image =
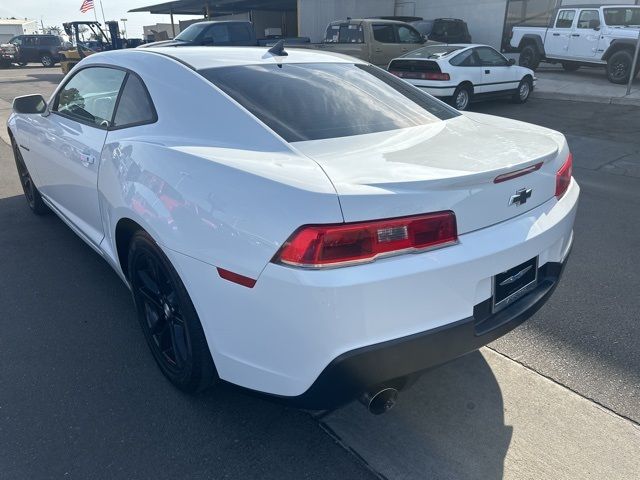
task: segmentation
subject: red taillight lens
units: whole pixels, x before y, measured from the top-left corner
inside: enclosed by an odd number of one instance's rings
[[[557,172],[556,177],[556,189],[555,194],[556,198],[560,199],[566,192],[570,184],[572,175],[572,169],[573,157],[571,153],[569,153],[568,158],[562,166]]]
[[[334,225],[306,226],[297,230],[282,247],[274,258],[275,262],[296,266],[315,268],[346,265],[371,261],[381,256],[404,253],[438,247],[457,242],[457,229],[455,215],[451,210],[424,215],[376,221]]]
[[[424,78],[428,80],[438,80],[445,81],[450,80],[450,77],[448,73],[442,73],[431,72],[423,74],[426,76]]]

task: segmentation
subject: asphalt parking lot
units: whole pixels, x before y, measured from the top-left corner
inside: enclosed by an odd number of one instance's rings
[[[550,302],[529,321],[488,348],[428,373],[413,392],[401,397],[397,408],[380,419],[353,405],[326,415],[312,414],[272,403],[225,386],[191,398],[176,391],[162,376],[149,354],[131,305],[130,294],[109,267],[57,218],[32,216],[22,196],[9,147],[0,141],[0,267],[0,478],[379,478],[526,478],[513,466],[526,455],[520,449],[521,430],[545,439],[536,426],[535,413],[547,423],[552,420],[539,405],[524,400],[543,395],[549,410],[571,396],[567,411],[593,407],[631,436],[626,441],[632,452],[640,433],[640,193],[640,107],[533,99],[525,105],[497,102],[473,105],[474,110],[544,125],[565,132],[575,157],[574,174],[582,189],[573,253],[563,280]],[[35,92],[49,94],[61,77],[56,69],[31,68],[0,70],[0,116],[7,113],[13,96]],[[546,463],[563,472],[555,478],[581,478],[561,465],[579,457],[580,435],[597,435],[599,426],[582,416],[569,425],[552,451],[542,453]],[[638,476],[612,475],[608,478],[640,478],[638,456],[614,461]],[[610,439],[605,435],[596,447],[607,453]],[[526,420],[513,417],[512,407],[528,412]],[[587,471],[598,472],[597,465],[587,465]],[[542,465],[536,478],[545,478]]]

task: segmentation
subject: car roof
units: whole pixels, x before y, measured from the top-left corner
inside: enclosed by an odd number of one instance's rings
[[[482,44],[443,44],[445,43],[439,45],[435,44],[429,45],[425,45],[407,53],[402,56],[397,58],[405,58],[403,59],[411,58],[419,60],[427,60],[432,61],[438,59],[419,57],[412,57],[411,54],[415,52],[424,48],[443,47],[460,47],[455,50],[453,50],[447,54],[443,55],[438,58],[446,58],[453,55],[456,55],[466,50],[471,48],[484,47],[489,46]]]
[[[403,25],[408,23],[407,22],[395,20],[375,18],[350,18],[342,20],[335,20],[330,23],[330,25],[344,24],[353,23],[380,23],[399,24]]]
[[[184,46],[186,47],[155,47],[129,50],[151,54],[159,54],[171,57],[197,70],[220,67],[265,64],[326,63],[351,63],[366,64],[366,62],[345,55],[328,52],[323,52],[311,49],[285,47],[285,51],[289,55],[276,57],[268,51],[270,47],[241,47]],[[113,56],[126,54],[127,50],[108,52]]]

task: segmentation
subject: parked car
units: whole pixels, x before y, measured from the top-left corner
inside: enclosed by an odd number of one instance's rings
[[[30,62],[38,62],[47,67],[53,67],[59,60],[59,54],[62,44],[61,38],[56,35],[20,35],[10,39],[9,42],[17,47],[18,53],[18,64],[23,66]]]
[[[424,45],[427,40],[412,26],[406,23],[392,20],[376,19],[350,19],[331,22],[327,27],[324,41],[320,43],[307,45],[302,47],[317,49],[324,51],[346,54],[360,59],[381,67],[385,69],[390,60],[401,55]]]
[[[541,61],[561,64],[566,71],[574,71],[584,65],[591,66],[605,65],[609,81],[619,84],[628,83],[631,72],[634,52],[640,26],[640,6],[597,6],[589,6],[561,7],[552,15],[548,28],[519,26],[513,28],[510,46],[520,52],[520,65],[535,70]],[[634,74],[638,74],[639,63]]]
[[[515,60],[508,60],[499,52],[487,45],[441,45],[423,47],[391,61],[388,68],[389,72],[424,90],[431,95],[448,100],[459,110],[466,110],[472,101],[503,96],[508,96],[516,103],[526,102],[535,85],[534,72],[528,68],[515,66]]]
[[[472,43],[472,39],[466,22],[460,19],[446,18],[438,18],[433,20],[417,20],[410,22],[420,33],[430,40],[438,42],[455,44],[466,43]]]
[[[280,37],[257,39],[254,30],[253,24],[248,21],[206,21],[192,24],[185,29],[172,40],[157,41],[139,45],[137,48],[151,48],[172,46],[176,47],[193,46],[242,46],[273,45],[280,39],[284,39],[287,44],[308,43],[309,39],[305,37]]]
[[[0,44],[0,68],[5,68],[10,67],[14,63],[18,63],[18,51],[14,44],[7,43],[5,44]]]
[[[458,111],[367,62],[325,52],[297,49],[283,51],[281,45],[269,49],[257,47],[212,49],[204,47],[137,49],[102,52],[86,58],[61,82],[48,104],[40,94],[16,98],[7,125],[27,204],[37,215],[52,210],[109,263],[132,291],[141,327],[157,364],[171,383],[185,391],[201,390],[220,379],[312,409],[332,408],[361,395],[375,414],[387,410],[415,373],[470,352],[515,328],[545,303],[558,283],[571,247],[579,188],[571,176],[572,156],[562,133],[498,117]]]

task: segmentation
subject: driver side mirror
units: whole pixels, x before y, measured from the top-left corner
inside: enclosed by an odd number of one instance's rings
[[[589,28],[595,30],[599,30],[600,26],[600,21],[597,19],[593,19],[589,21]]]
[[[42,96],[38,94],[34,94],[32,95],[20,96],[15,98],[13,102],[13,110],[15,113],[26,114],[40,114],[45,112],[47,107],[46,102]]]
[[[423,44],[428,42],[428,36],[426,35],[421,35],[421,42],[419,42]]]
[[[511,58],[509,59],[508,60],[508,66],[512,66],[516,64],[516,60],[512,58]]]

